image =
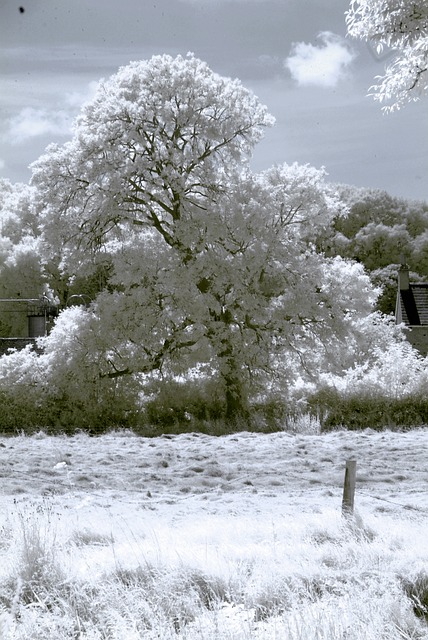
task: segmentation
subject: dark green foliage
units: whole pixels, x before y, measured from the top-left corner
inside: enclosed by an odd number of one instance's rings
[[[165,434],[175,434],[195,432],[218,436],[244,431],[270,433],[287,429],[288,418],[296,418],[281,399],[269,398],[252,405],[247,418],[232,423],[227,420],[225,404],[216,392],[216,385],[212,382],[195,381],[180,383],[170,381],[161,385],[157,394],[142,408],[130,408],[122,402],[100,403],[92,408],[66,398],[51,398],[38,405],[31,401],[18,400],[10,394],[0,391],[0,432],[8,434],[24,433],[30,434],[42,429],[50,434],[61,433],[72,434],[80,430],[87,431],[93,435],[98,435],[110,429],[127,428],[142,436],[155,437]],[[349,393],[345,395],[332,388],[324,388],[307,399],[307,411],[310,415],[319,417],[323,431],[344,428],[355,430],[370,428],[379,430],[387,428],[414,428],[428,423],[428,398],[421,395],[394,399],[368,393]]]
[[[44,408],[32,405],[28,402],[18,401],[12,394],[8,394],[4,392],[0,392],[0,431],[4,433],[14,433],[41,425],[47,421],[49,422],[48,416],[44,412]]]
[[[320,391],[312,396],[309,400],[310,411],[320,416],[322,430],[327,431],[338,428],[346,428],[352,430],[356,430],[368,428],[379,430],[390,428],[411,428],[420,426],[428,423],[428,398],[420,395],[400,398],[389,398],[384,396],[359,393],[343,395],[331,388],[327,388]]]
[[[153,383],[146,391],[150,399],[140,407],[135,399],[127,397],[121,398],[119,393],[113,400],[106,394],[95,403],[82,402],[66,395],[45,397],[43,401],[36,403],[33,398],[25,398],[22,393],[16,396],[12,393],[0,392],[0,433],[13,434],[24,432],[30,434],[42,429],[50,434],[59,433],[71,434],[79,430],[87,431],[96,436],[112,428],[129,428],[142,436],[155,437],[164,434],[173,434],[196,432],[217,436],[243,431],[250,431],[267,433],[281,430],[285,422],[285,408],[279,399],[269,399],[251,406],[247,416],[233,421],[228,420],[226,401],[216,380],[202,380],[194,379],[186,382],[168,381]]]
[[[206,421],[222,419],[225,414],[225,404],[219,396],[214,384],[202,383],[196,381],[179,383],[175,381],[169,381],[158,386],[158,390],[156,396],[145,404],[145,416],[146,422],[154,426],[168,427],[189,424],[196,421]]]
[[[49,433],[64,433],[71,434],[78,430],[87,430],[94,434],[99,434],[111,428],[120,426],[132,428],[137,420],[137,411],[127,411],[119,404],[109,403],[108,406],[95,406],[91,409],[67,397],[51,397],[37,404],[31,399],[24,401],[21,396],[19,400],[11,394],[0,392],[0,433],[14,434],[23,432],[29,434],[42,429]]]
[[[290,417],[289,408],[282,398],[276,397],[267,397],[262,401],[251,405],[253,420],[264,426],[263,432],[275,432],[284,429],[287,423],[287,419]]]
[[[428,623],[428,573],[421,573],[413,580],[403,579],[403,586],[406,594],[412,602],[413,608],[415,615],[426,620]]]
[[[270,399],[251,405],[246,416],[239,419],[229,420],[227,414],[227,404],[219,384],[214,380],[192,380],[185,382],[168,381],[154,385],[152,391],[157,393],[145,405],[140,418],[140,424],[133,429],[147,436],[157,436],[163,434],[173,434],[191,432],[197,432],[219,436],[241,431],[250,431],[267,433],[282,430],[285,419],[285,409],[282,403],[276,399]]]

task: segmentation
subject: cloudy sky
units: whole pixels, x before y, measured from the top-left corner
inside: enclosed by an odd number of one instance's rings
[[[222,75],[240,78],[243,84],[254,91],[277,119],[276,125],[259,145],[254,154],[253,169],[260,170],[279,163],[296,161],[326,167],[331,181],[384,189],[393,195],[428,200],[428,123],[426,102],[412,103],[397,113],[383,116],[379,105],[366,95],[374,77],[382,73],[389,54],[381,59],[366,44],[347,39],[344,13],[348,7],[348,0],[0,0],[0,177],[27,182],[30,176],[28,164],[36,160],[50,142],[64,143],[71,135],[71,125],[83,102],[90,98],[98,79],[109,76],[131,60],[145,59],[159,53],[184,54],[191,51]]]

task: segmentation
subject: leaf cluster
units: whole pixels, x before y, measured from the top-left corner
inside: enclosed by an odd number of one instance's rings
[[[351,0],[350,8],[346,13],[348,32],[351,36],[373,42],[379,55],[386,46],[396,54],[393,60],[386,68],[384,76],[376,76],[377,83],[370,88],[371,93],[378,102],[390,102],[382,109],[393,112],[409,101],[417,100],[428,90],[428,8],[425,0]]]

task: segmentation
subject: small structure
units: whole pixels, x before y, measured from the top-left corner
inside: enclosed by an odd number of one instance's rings
[[[8,353],[10,349],[21,350],[31,343],[37,351],[36,338],[47,335],[52,324],[54,318],[58,313],[58,307],[51,302],[47,297],[43,296],[40,298],[29,299],[17,298],[1,298],[0,303],[11,303],[15,309],[19,308],[18,312],[26,313],[27,317],[27,335],[22,335],[18,337],[0,337],[0,356]],[[15,303],[24,303],[25,305]]]
[[[47,297],[43,296],[37,300],[30,300],[27,308],[28,328],[28,336],[31,338],[41,337],[47,335],[53,319],[58,313],[58,308]]]
[[[428,355],[428,283],[411,283],[409,276],[409,268],[406,264],[402,264],[398,273],[398,285],[395,316],[397,325],[403,323],[410,329],[406,333],[406,337],[413,347],[419,351],[422,356]]]

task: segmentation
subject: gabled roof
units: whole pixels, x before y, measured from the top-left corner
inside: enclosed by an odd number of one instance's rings
[[[397,316],[397,320],[411,326],[422,325],[428,325],[428,283],[410,283],[408,289],[399,289],[399,294],[398,299],[399,307]]]

